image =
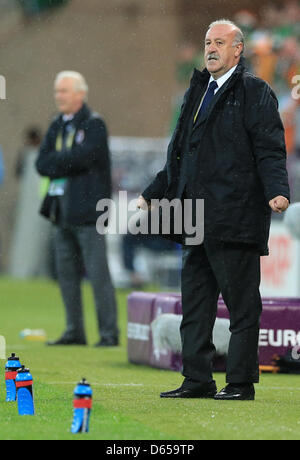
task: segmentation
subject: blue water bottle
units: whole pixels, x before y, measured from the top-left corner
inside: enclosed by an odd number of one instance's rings
[[[35,415],[34,405],[33,390],[33,378],[31,374],[29,369],[25,368],[23,365],[18,371],[16,379],[17,398],[19,415],[27,415],[31,416]]]
[[[12,353],[11,357],[9,357],[7,362],[5,366],[5,370],[6,390],[6,402],[15,402],[17,397],[16,386],[15,382],[17,375],[17,371],[20,367],[21,369],[21,364],[19,360],[19,357],[16,357],[15,353]]]
[[[73,403],[74,411],[73,421],[71,431],[73,434],[80,433],[89,433],[89,427],[90,415],[92,407],[92,399],[93,393],[90,384],[86,382],[86,379],[83,379],[76,387],[74,391],[74,399]]]

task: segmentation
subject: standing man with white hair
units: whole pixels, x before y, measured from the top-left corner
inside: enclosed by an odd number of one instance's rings
[[[204,243],[188,247],[183,233],[182,305],[184,317],[181,326],[184,383],[180,388],[160,394],[164,398],[213,398],[225,400],[253,400],[255,396],[254,384],[259,382],[258,345],[262,301],[259,290],[260,282],[260,255],[268,255],[268,242],[272,209],[276,212],[284,212],[289,204],[289,187],[286,166],[286,151],[283,125],[280,119],[276,96],[268,84],[247,71],[243,57],[244,41],[243,32],[229,20],[219,20],[210,25],[205,38],[205,55],[206,69],[202,72],[195,70],[189,90],[186,94],[177,126],[168,149],[167,164],[148,188],[141,195],[138,207],[145,209],[150,208],[152,199],[190,199],[194,205],[197,199],[204,199]],[[229,310],[231,336],[227,364],[227,386],[218,393],[212,374],[212,362],[215,352],[212,335],[220,292]]]
[[[101,339],[97,346],[118,346],[117,308],[114,289],[111,280],[106,253],[105,236],[97,233],[96,224],[99,215],[96,211],[96,205],[99,200],[109,198],[111,194],[111,169],[106,126],[98,114],[92,112],[87,105],[88,86],[83,76],[76,72],[67,71],[59,73],[55,81],[55,98],[59,114],[51,124],[41,147],[37,163],[37,171],[50,179],[49,189],[40,212],[54,223],[55,229],[55,244],[58,279],[66,311],[67,328],[63,336],[47,345],[85,345],[86,341],[83,318],[81,289],[82,267],[84,267],[93,289],[100,335]]]

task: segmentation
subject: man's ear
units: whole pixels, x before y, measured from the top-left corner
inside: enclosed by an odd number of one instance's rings
[[[244,47],[242,43],[241,43],[237,45],[236,46],[235,57],[237,58],[241,56],[243,51]]]

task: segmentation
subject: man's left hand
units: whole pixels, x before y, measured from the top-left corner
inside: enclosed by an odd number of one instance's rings
[[[289,200],[286,198],[282,196],[277,196],[269,202],[269,204],[271,208],[274,212],[281,213],[285,211],[289,206]]]

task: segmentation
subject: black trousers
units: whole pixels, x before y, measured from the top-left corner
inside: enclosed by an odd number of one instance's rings
[[[227,364],[227,383],[257,383],[259,379],[258,349],[260,318],[262,310],[262,302],[259,289],[261,275],[260,266],[260,255],[256,248],[246,244],[232,243],[227,243],[210,240],[199,246],[185,246],[183,250],[182,291],[183,320],[181,327],[181,334],[183,349],[183,373],[186,385],[212,381],[212,363],[215,353],[215,348],[212,341],[212,335],[217,313],[218,298],[221,293],[230,313],[230,329],[232,334],[229,349]]]

